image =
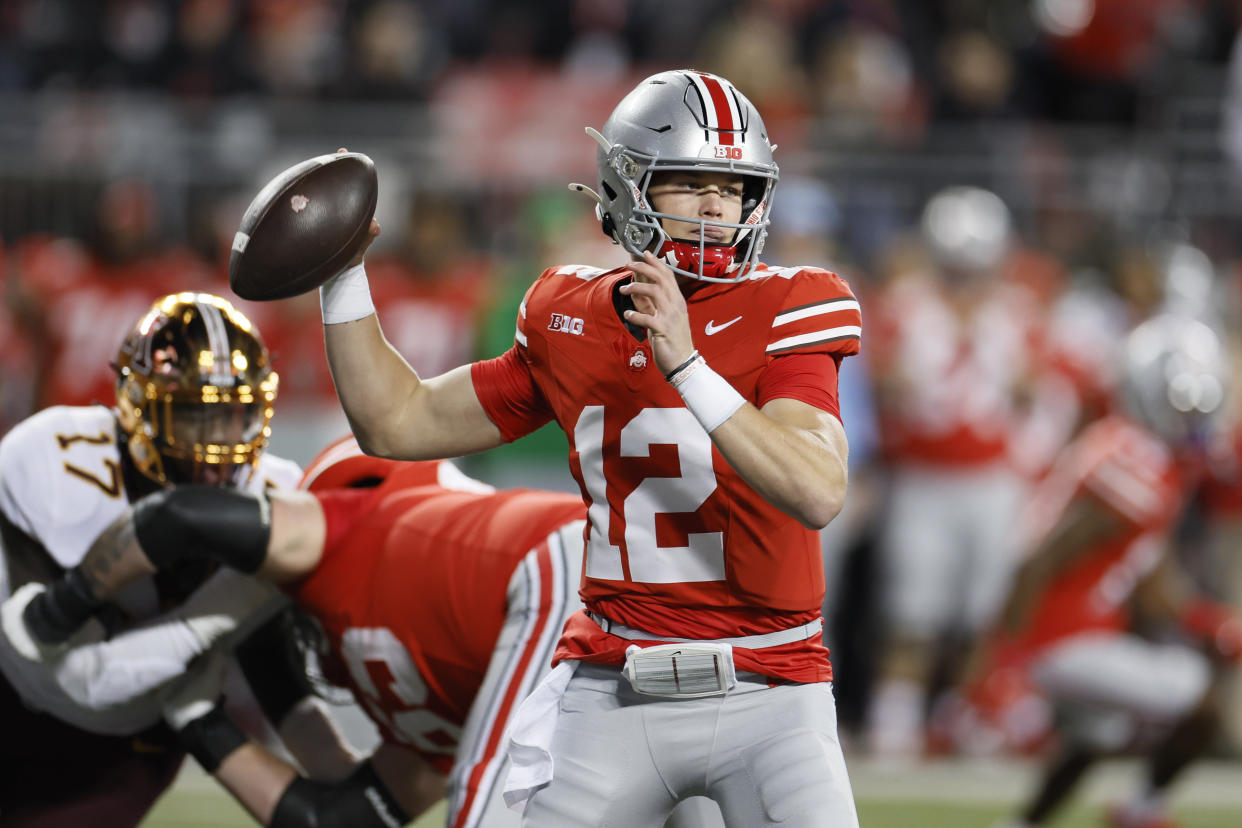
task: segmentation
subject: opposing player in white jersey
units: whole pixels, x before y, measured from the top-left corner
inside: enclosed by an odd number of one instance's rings
[[[321,289],[329,363],[344,408],[363,450],[387,457],[430,458],[480,451],[523,436],[554,418],[570,439],[570,466],[589,508],[582,596],[587,609],[569,618],[549,678],[524,702],[511,733],[510,801],[526,801],[523,824],[659,826],[679,800],[702,793],[718,801],[727,824],[754,826],[854,826],[857,818],[837,732],[828,653],[822,642],[823,570],[817,531],[835,517],[845,496],[847,447],[836,400],[837,363],[860,347],[860,306],[842,278],[815,267],[770,268],[759,261],[778,170],[762,118],[727,79],[683,69],[653,75],[623,99],[601,131],[587,130],[598,146],[598,192],[573,184],[594,198],[604,231],[633,255],[630,264],[609,272],[579,264],[548,268],[529,289],[519,315],[515,345],[505,355],[424,381],[386,344],[359,262]]]
[[[253,490],[296,485],[300,471],[296,464],[264,453],[278,382],[257,330],[227,302],[209,294],[185,293],[162,297],[135,325],[116,354],[117,406],[51,407],[19,423],[0,442],[0,599],[22,589],[26,598],[79,562],[107,527],[142,494],[188,481]],[[204,648],[202,641],[232,632],[231,616],[250,616],[255,624],[278,609],[283,599],[266,586],[233,573],[188,566],[133,585],[117,600],[118,611],[75,636],[76,654],[49,667],[21,657],[7,631],[0,635],[0,705],[5,734],[0,743],[0,819],[6,826],[135,825],[175,775],[183,753],[162,723],[157,687],[180,673]],[[122,644],[107,637],[118,626],[150,622]]]

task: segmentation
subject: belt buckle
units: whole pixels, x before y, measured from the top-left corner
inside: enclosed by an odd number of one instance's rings
[[[694,698],[724,695],[737,684],[732,655],[732,646],[726,643],[682,642],[642,648],[634,644],[627,648],[623,671],[632,688],[640,694],[668,698]]]

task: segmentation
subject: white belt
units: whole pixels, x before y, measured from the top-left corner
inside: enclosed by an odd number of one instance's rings
[[[810,639],[821,634],[823,627],[823,618],[819,617],[805,624],[792,628],[761,634],[737,637],[710,639],[692,639],[657,635],[620,624],[596,613],[588,611],[588,616],[605,632],[629,640],[649,640],[676,643],[720,643],[751,650],[767,648]]]

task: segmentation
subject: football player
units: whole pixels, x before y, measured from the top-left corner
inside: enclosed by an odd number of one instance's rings
[[[1234,612],[1198,595],[1169,552],[1171,537],[1202,459],[1202,448],[1224,403],[1229,382],[1220,343],[1211,328],[1195,319],[1161,315],[1142,323],[1125,339],[1119,411],[1092,424],[1064,451],[1033,497],[1026,520],[1031,552],[1020,567],[1002,613],[999,649],[1008,664],[1024,662],[1034,682],[1056,708],[1061,747],[1046,771],[1039,788],[1012,827],[1043,824],[1097,757],[1144,747],[1149,758],[1147,789],[1129,803],[1112,809],[1106,817],[1114,828],[1172,828],[1164,800],[1171,782],[1199,755],[1219,728],[1219,680],[1225,667],[1242,657],[1242,622]],[[1145,638],[1133,630],[1141,620],[1144,627],[1176,631],[1177,640]]]
[[[118,517],[143,495],[188,482],[237,491],[294,486],[301,471],[295,463],[265,453],[278,380],[257,329],[226,301],[210,294],[180,293],[159,298],[132,328],[116,354],[116,406],[51,407],[17,424],[0,442],[0,597],[54,580],[66,569],[75,566]],[[271,588],[232,573],[189,564],[135,584],[119,597],[111,614],[79,633],[75,655],[52,667],[21,658],[7,632],[0,634],[0,697],[5,733],[0,749],[5,771],[0,777],[0,820],[10,826],[136,825],[173,778],[184,754],[162,722],[158,688],[206,649],[210,640],[241,634],[280,608],[282,600]],[[146,622],[124,642],[108,637],[119,625]]]
[[[70,576],[30,602],[23,613],[54,621],[32,623],[31,630],[73,627],[135,576],[206,556],[286,585],[287,592],[320,623],[330,646],[329,675],[352,690],[383,735],[380,748],[345,781],[326,783],[305,778],[257,744],[248,743],[220,706],[215,664],[209,661],[166,701],[166,713],[195,757],[264,825],[366,828],[404,824],[448,793],[450,828],[515,825],[518,819],[499,796],[505,760],[501,736],[519,702],[546,672],[564,619],[581,607],[574,590],[580,574],[583,505],[577,496],[521,490],[497,492],[457,471],[450,463],[402,463],[364,456],[350,437],[329,447],[308,467],[301,492],[265,495],[188,486],[151,496],[120,518],[115,544],[96,546]],[[89,586],[84,599],[71,598],[74,579]],[[718,826],[683,814],[681,825]]]
[[[926,255],[913,259],[891,278],[875,303],[870,351],[888,479],[886,505],[878,536],[879,594],[885,634],[878,650],[876,687],[867,712],[866,743],[873,756],[915,758],[924,751],[924,714],[937,674],[943,673],[950,686],[957,686],[961,660],[937,657],[964,651],[994,616],[1015,561],[1011,527],[1026,487],[1013,459],[1016,446],[1035,442],[1021,431],[1036,355],[1031,346],[1040,311],[1030,294],[1014,285],[1013,271],[1018,252],[1009,209],[997,195],[979,188],[957,186],[937,192],[924,207],[920,228]]]
[[[593,198],[603,231],[633,256],[626,266],[608,271],[585,265],[550,266],[532,284],[519,311],[514,346],[502,356],[422,380],[386,342],[371,299],[361,259],[320,289],[329,362],[342,405],[363,450],[386,458],[427,459],[481,451],[521,437],[555,418],[570,440],[569,464],[588,508],[582,610],[570,618],[556,651],[554,672],[524,703],[512,728],[510,792],[514,806],[525,801],[524,824],[658,826],[681,798],[705,793],[720,804],[726,823],[753,826],[853,826],[858,820],[838,738],[828,653],[822,642],[823,569],[817,532],[837,515],[845,494],[847,448],[836,395],[838,362],[860,348],[859,303],[838,275],[811,266],[769,267],[760,261],[778,169],[762,118],[750,101],[726,78],[680,69],[646,78],[621,101],[601,130],[586,130],[597,145],[598,189],[570,185]]]

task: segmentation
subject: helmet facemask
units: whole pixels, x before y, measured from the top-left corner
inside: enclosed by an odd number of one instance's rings
[[[161,485],[192,483],[230,487],[246,485],[268,441],[278,378],[269,365],[268,354],[247,319],[226,301],[207,294],[177,294],[158,301],[124,342],[117,359],[119,420],[128,437],[128,451],[138,471]]]

